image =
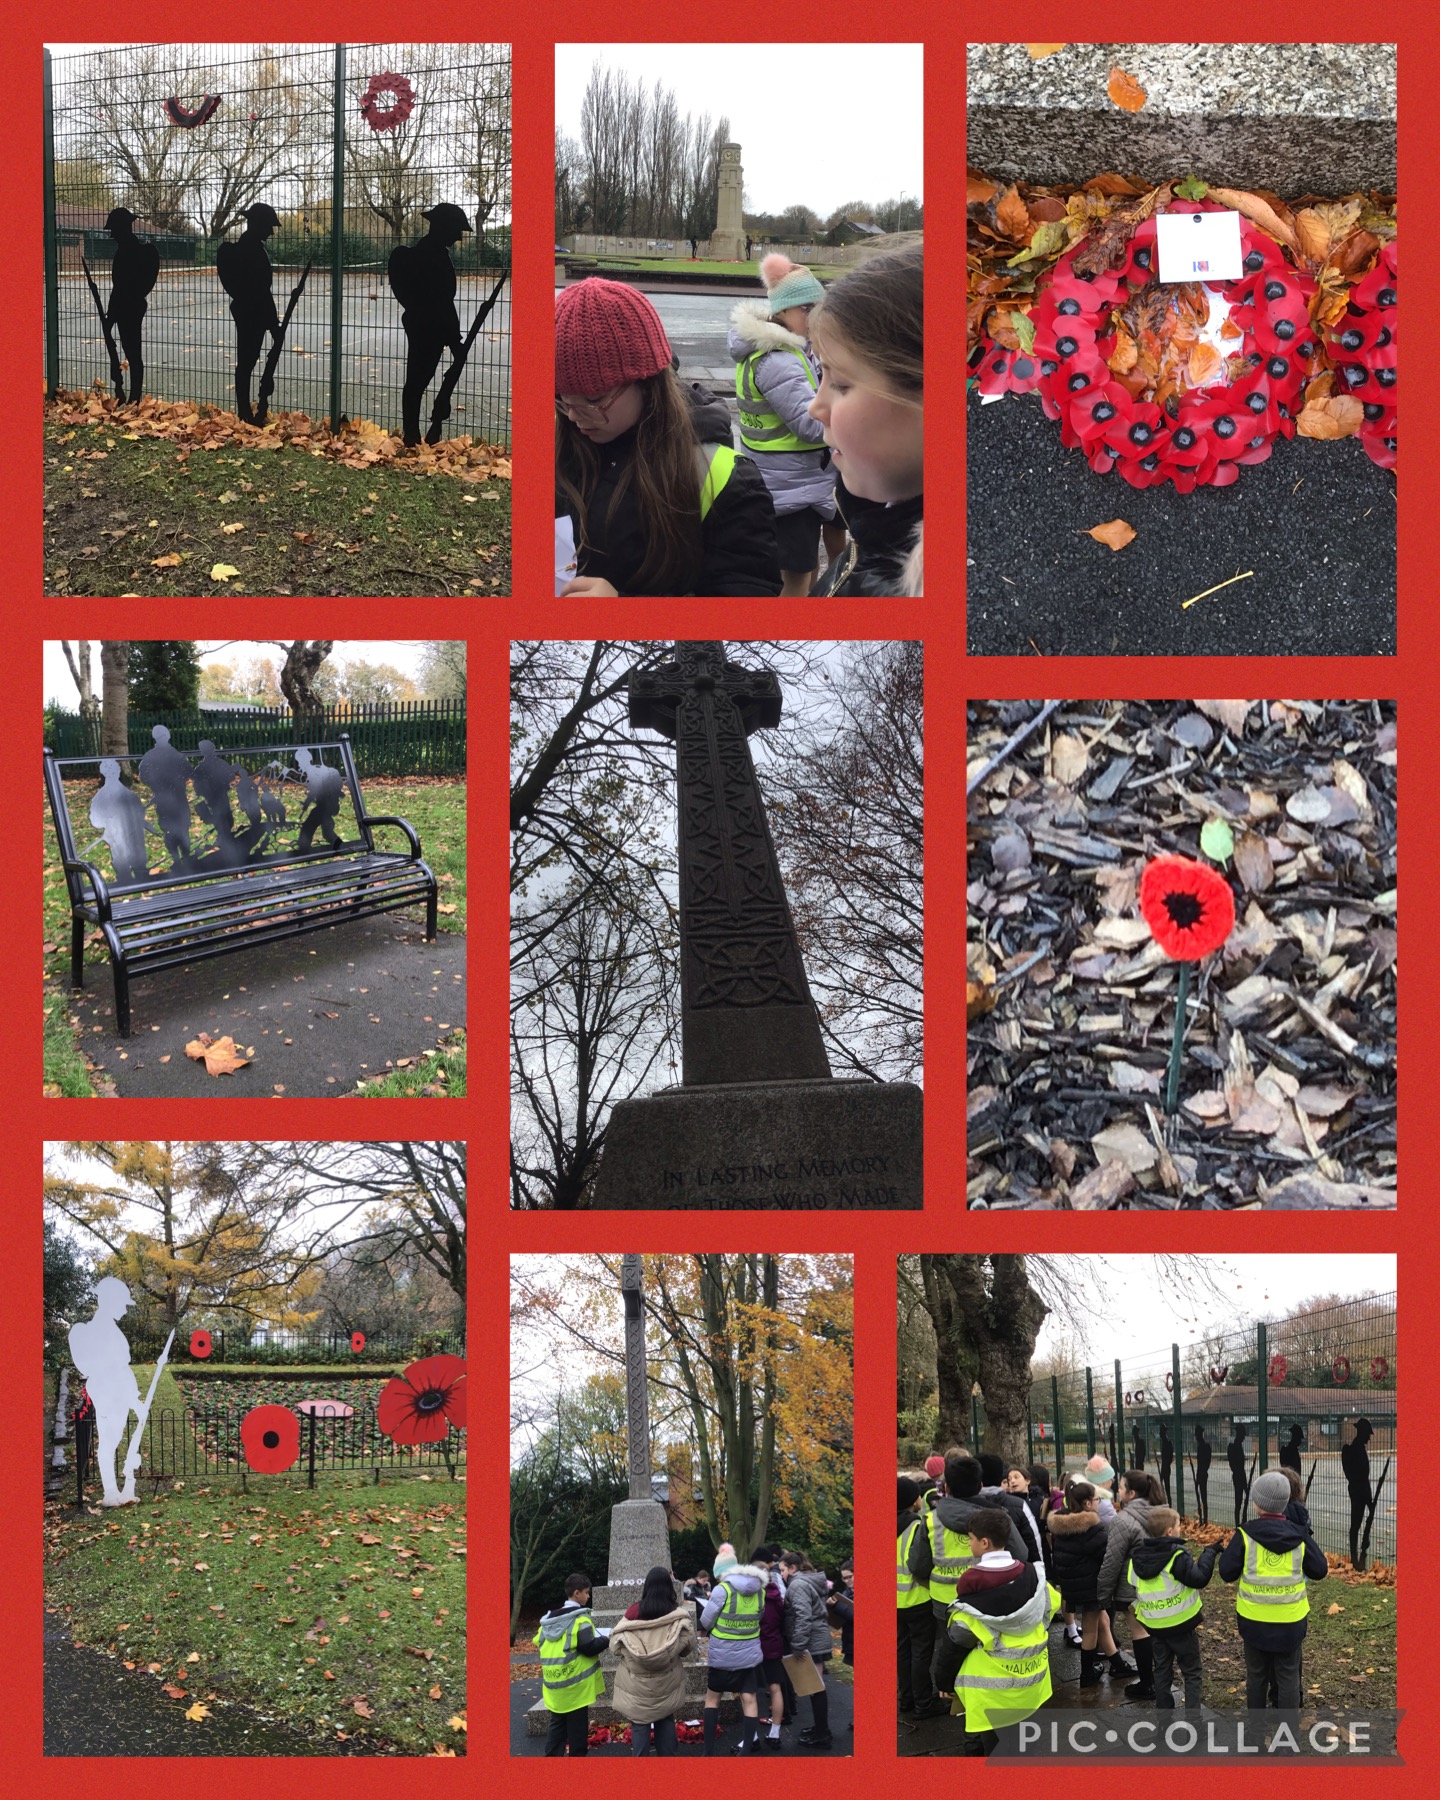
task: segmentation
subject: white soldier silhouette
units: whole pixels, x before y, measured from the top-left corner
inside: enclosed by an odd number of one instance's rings
[[[67,1337],[72,1361],[84,1378],[87,1391],[94,1405],[97,1452],[103,1490],[101,1504],[110,1508],[135,1502],[134,1477],[139,1465],[140,1440],[161,1369],[167,1359],[174,1332],[157,1364],[149,1393],[142,1403],[130,1361],[130,1346],[118,1322],[133,1303],[129,1289],[116,1277],[105,1277],[97,1284],[95,1316],[72,1327]],[[116,1456],[131,1413],[137,1417],[118,1486],[116,1478]]]

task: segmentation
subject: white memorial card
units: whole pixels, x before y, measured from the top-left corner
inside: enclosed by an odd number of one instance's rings
[[[566,585],[577,576],[577,558],[574,544],[573,523],[568,514],[555,518],[555,590],[557,597]]]
[[[1232,210],[1173,212],[1157,215],[1158,279],[1163,284],[1238,280],[1243,273],[1238,213]]]

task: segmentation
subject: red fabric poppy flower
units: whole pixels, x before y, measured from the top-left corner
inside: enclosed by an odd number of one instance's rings
[[[211,1335],[208,1331],[201,1329],[193,1330],[189,1343],[189,1352],[192,1358],[201,1359],[209,1358],[213,1349]]]
[[[383,1388],[377,1407],[377,1422],[380,1430],[398,1444],[411,1445],[443,1440],[451,1428],[464,1429],[466,1421],[466,1367],[464,1359],[446,1354],[419,1359]]]
[[[289,1408],[276,1404],[264,1404],[251,1409],[242,1420],[241,1437],[247,1464],[252,1470],[262,1473],[279,1473],[289,1469],[298,1460],[300,1449],[300,1424],[297,1415]]]
[[[350,1347],[353,1353],[358,1353],[364,1350],[366,1340],[365,1335],[361,1332],[357,1331],[352,1334]]]
[[[1220,948],[1235,924],[1234,898],[1228,882],[1216,869],[1192,859],[1164,854],[1150,861],[1142,875],[1139,894],[1141,911],[1156,943],[1168,958],[1179,961],[1199,960]]]
[[[1396,465],[1396,425],[1398,318],[1398,270],[1396,244],[1392,241],[1383,246],[1373,270],[1352,288],[1346,312],[1331,333],[1330,352],[1336,367],[1336,389],[1362,401],[1365,416],[1359,435],[1363,448],[1375,463],[1387,469]]]

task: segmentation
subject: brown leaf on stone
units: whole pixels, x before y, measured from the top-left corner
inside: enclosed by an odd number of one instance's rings
[[[1274,867],[1266,839],[1258,833],[1245,831],[1236,839],[1233,854],[1235,867],[1246,890],[1251,893],[1260,893],[1268,890],[1274,884]]]
[[[1083,741],[1072,734],[1062,734],[1054,739],[1051,749],[1051,770],[1056,780],[1067,786],[1073,786],[1082,779],[1088,767],[1089,756]]]
[[[1331,247],[1331,233],[1329,224],[1315,208],[1304,208],[1295,217],[1295,229],[1301,255],[1317,263],[1327,258]]]
[[[1210,343],[1202,341],[1196,343],[1189,355],[1186,372],[1187,379],[1192,387],[1201,387],[1220,371],[1222,360],[1220,352]]]
[[[1097,191],[1110,198],[1135,197],[1142,192],[1125,178],[1113,173],[1107,172],[1094,177],[1085,183],[1085,190],[1090,191]]]
[[[1107,86],[1107,94],[1114,105],[1127,112],[1137,112],[1143,108],[1147,99],[1146,91],[1135,78],[1117,66],[1112,68]]]
[[[1121,518],[1090,528],[1087,534],[1100,543],[1117,552],[1133,541],[1137,534],[1134,528]]]
[[[1156,1147],[1148,1136],[1132,1123],[1108,1127],[1091,1138],[1091,1146],[1100,1162],[1119,1162],[1136,1175],[1142,1175],[1154,1167],[1157,1161]]]
[[[966,200],[967,204],[984,204],[993,199],[999,191],[995,184],[978,171],[971,169],[967,166],[967,185]]]
[[[251,1063],[251,1057],[240,1055],[234,1039],[229,1034],[214,1040],[204,1032],[185,1046],[186,1053],[192,1060],[203,1061],[209,1074],[216,1077],[233,1072]]]
[[[1250,712],[1256,703],[1252,700],[1196,700],[1194,704],[1197,710],[1212,720],[1223,725],[1232,736],[1243,732]]]
[[[1065,48],[1067,44],[1062,43],[1026,43],[1025,47],[1032,61],[1042,60]]]
[[[1344,1110],[1356,1096],[1357,1089],[1343,1087],[1333,1083],[1320,1086],[1304,1086],[1299,1089],[1296,1099],[1311,1118],[1329,1118]]]
[[[1288,1177],[1271,1187],[1263,1198],[1266,1209],[1295,1210],[1342,1209],[1395,1210],[1396,1190],[1363,1183],[1334,1182],[1308,1172]]]
[[[1228,1116],[1228,1108],[1225,1095],[1217,1090],[1208,1090],[1186,1098],[1182,1103],[1183,1110],[1203,1123],[1216,1123]]]
[[[1352,281],[1368,271],[1380,247],[1380,240],[1367,230],[1359,229],[1351,232],[1333,251],[1328,265],[1347,281]]]

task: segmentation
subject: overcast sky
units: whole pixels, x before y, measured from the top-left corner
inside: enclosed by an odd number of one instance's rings
[[[1080,1265],[1109,1265],[1097,1277],[1117,1298],[1113,1313],[1086,1325],[1085,1346],[1092,1360],[1107,1366],[1116,1358],[1139,1358],[1177,1343],[1184,1349],[1218,1324],[1229,1329],[1239,1318],[1275,1317],[1307,1298],[1327,1294],[1347,1296],[1395,1290],[1396,1258],[1384,1255],[1283,1255],[1222,1256],[1206,1259],[1214,1264],[1220,1298],[1198,1291],[1193,1308],[1176,1307],[1174,1285],[1166,1289],[1157,1276],[1154,1259],[1145,1255],[1055,1259]],[[1068,1320],[1062,1312],[1053,1311],[1042,1326],[1036,1356],[1043,1357],[1063,1334]]]
[[[583,94],[595,60],[674,90],[680,111],[729,118],[731,140],[740,143],[748,211],[770,214],[802,202],[821,216],[850,201],[878,202],[901,195],[924,199],[922,45],[810,42],[804,14],[795,16],[796,41],[776,44],[569,44],[556,46],[556,123],[571,136],[578,136]],[[768,16],[778,26],[791,21],[778,12]]]
[[[387,664],[413,679],[417,677],[421,655],[429,641],[336,641],[330,662]],[[59,641],[45,641],[43,648],[43,680],[45,701],[56,700],[68,711],[78,707],[78,693]],[[206,645],[224,643],[222,639],[199,640],[201,668],[213,663],[226,663],[236,667],[267,656],[279,671],[284,655],[275,644],[247,641],[229,642],[224,649],[209,652]],[[99,642],[94,641],[91,652],[91,676],[98,696],[101,683]]]

